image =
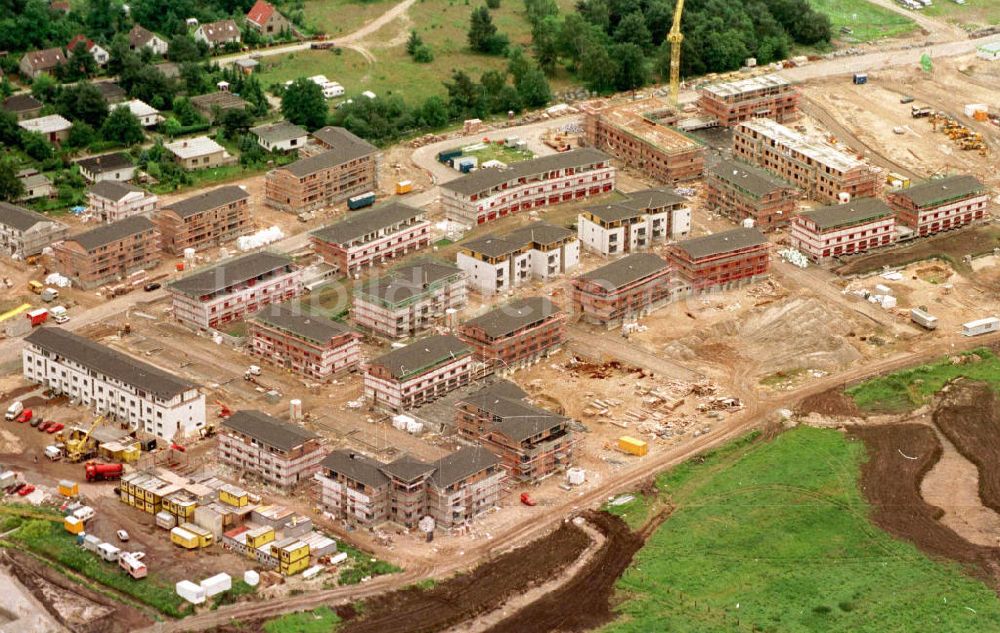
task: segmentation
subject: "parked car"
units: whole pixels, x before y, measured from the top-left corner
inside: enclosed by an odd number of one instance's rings
[[[51,426],[55,423],[51,421],[45,421],[40,424],[39,424],[37,428],[39,432],[41,432],[45,431]]]
[[[122,542],[128,542],[130,537],[127,531],[123,529],[119,529],[116,533],[118,539]]]
[[[45,421],[43,417],[41,416],[36,416],[38,417],[34,417],[30,422],[31,427],[37,427]]]
[[[26,484],[17,491],[18,495],[23,497],[28,495],[35,491],[35,486],[30,484]]]
[[[11,486],[6,489],[9,494],[15,494],[19,492],[23,488],[27,485],[23,482],[21,482]]]
[[[30,409],[25,409],[19,416],[17,422],[22,423],[27,422],[31,420],[33,416],[33,411]]]
[[[49,434],[53,434],[63,429],[65,425],[61,423],[53,423],[45,430]]]
[[[158,282],[152,282],[144,285],[143,289],[147,292],[155,291],[161,288],[161,284]]]

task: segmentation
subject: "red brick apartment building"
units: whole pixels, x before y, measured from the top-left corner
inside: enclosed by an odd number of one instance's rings
[[[610,326],[646,314],[672,299],[677,290],[671,279],[669,264],[653,253],[633,253],[572,280],[571,297],[574,311],[581,314],[581,318],[588,323]]]
[[[161,260],[160,235],[154,223],[144,216],[133,216],[128,218],[75,235],[53,245],[54,256],[60,272],[71,279],[75,285],[87,289],[118,281],[137,271],[154,268]]]
[[[812,261],[820,262],[828,258],[864,252],[872,248],[891,245],[896,239],[896,218],[892,209],[880,200],[873,198],[858,198],[847,204],[828,206],[800,213],[792,222],[790,236],[791,245],[809,257]]]
[[[336,223],[311,233],[311,241],[314,251],[321,256],[326,263],[337,266],[340,274],[351,275],[363,268],[376,265],[428,246],[430,242],[430,222],[426,220],[424,211],[402,203],[391,202],[371,210],[355,213]]]
[[[526,365],[550,353],[565,341],[565,314],[545,297],[530,297],[512,301],[458,326],[456,335],[471,346],[477,358],[493,366],[496,371],[502,372]]]
[[[272,208],[294,213],[308,212],[331,206],[357,195],[377,190],[378,156],[377,148],[343,128],[335,127],[325,127],[313,133],[319,152],[267,172],[265,186],[265,203]]]
[[[795,214],[800,193],[790,184],[764,170],[737,160],[723,160],[707,171],[705,178],[707,206],[736,222],[749,218],[754,220],[754,224],[764,232],[786,225]]]
[[[660,183],[672,185],[678,182],[700,178],[704,170],[705,148],[700,142],[673,128],[679,120],[678,112],[664,99],[650,98],[629,102],[623,105],[609,105],[604,101],[591,102],[583,107],[585,113],[584,130],[586,143],[595,148],[607,152],[630,167],[640,170]]]
[[[262,310],[248,321],[249,352],[309,378],[324,380],[340,372],[356,368],[360,362],[360,335],[342,324],[325,317],[303,313],[301,308],[292,304],[274,304]]]
[[[874,197],[880,192],[882,183],[881,170],[872,167],[852,156],[823,143],[810,141],[800,134],[769,119],[755,119],[738,124],[733,130],[733,157],[761,167],[778,175],[803,191],[806,197],[829,203],[838,202],[840,193],[846,193],[853,197]]]
[[[770,266],[770,244],[764,235],[756,228],[738,228],[684,241],[668,246],[667,257],[674,271],[694,294],[732,289],[758,280],[769,272]]]
[[[433,401],[470,382],[476,369],[476,365],[471,350],[466,343],[451,335],[434,335],[422,339],[372,360],[367,366],[364,376],[364,394],[376,407],[396,411],[414,408]]]
[[[199,250],[225,242],[253,232],[254,226],[250,205],[250,195],[239,186],[224,186],[186,199],[163,205],[155,218],[162,237],[163,249],[172,254],[181,254],[187,247]]]
[[[271,304],[287,301],[302,294],[302,270],[286,256],[263,251],[227,260],[213,267],[201,270],[167,285],[167,289],[171,297],[174,316],[178,321],[200,329],[213,329],[249,316]]]
[[[526,394],[515,385],[506,381],[499,381],[459,400],[456,404],[456,428],[461,436],[471,441],[477,441],[485,448],[495,454],[513,482],[524,484],[535,483],[551,475],[564,471],[572,465],[577,439],[569,427],[570,419],[532,405],[525,401]]]
[[[258,478],[268,485],[288,490],[305,481],[311,481],[325,454],[319,442],[319,436],[297,425],[283,421],[256,410],[240,410],[222,422],[222,427],[217,436],[217,457],[220,462],[245,475],[249,474]]]
[[[765,117],[781,123],[797,118],[800,95],[796,88],[780,76],[772,74],[730,82],[711,84],[701,89],[698,104],[706,113],[717,118],[720,126],[729,127],[750,119]]]
[[[506,168],[481,169],[445,183],[441,185],[443,208],[448,219],[468,225],[482,224],[508,215],[610,192],[615,186],[615,170],[608,155],[594,149],[584,148],[516,163]]]
[[[961,175],[934,180],[888,193],[886,197],[888,204],[895,210],[898,222],[912,229],[920,236],[924,236],[959,227],[984,218],[991,193],[978,179],[970,175]]]

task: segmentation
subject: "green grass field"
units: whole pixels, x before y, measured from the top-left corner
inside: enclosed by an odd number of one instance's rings
[[[308,27],[333,37],[353,32],[368,22],[382,14],[399,1],[397,0],[307,0],[304,4],[305,20]]]
[[[977,631],[1000,630],[1000,601],[991,589],[964,573],[958,565],[930,560],[910,544],[898,541],[873,526],[866,518],[868,508],[858,489],[859,467],[865,455],[864,447],[835,430],[802,427],[784,433],[769,442],[743,440],[659,476],[657,485],[676,509],[644,546],[619,582],[621,618],[603,629],[605,633],[737,631],[798,632]]]
[[[535,155],[529,150],[522,150],[514,148],[509,148],[501,144],[492,143],[481,149],[468,152],[462,155],[473,156],[479,160],[479,164],[492,160],[497,160],[505,163],[509,165],[514,163],[532,159]]]
[[[965,5],[959,5],[950,0],[936,0],[933,5],[923,10],[926,15],[937,17],[941,17],[950,22],[966,25],[982,26],[1000,24],[1000,3],[995,0],[966,0]]]
[[[977,380],[987,381],[996,388],[1000,388],[1000,359],[989,350],[981,349],[970,353],[983,359],[979,362],[954,365],[946,358],[933,363],[905,370],[870,380],[850,388],[846,392],[861,409],[872,412],[889,413],[902,412],[916,408],[924,404],[950,380],[962,376]]]
[[[817,10],[828,15],[832,22],[834,38],[847,42],[868,42],[884,38],[897,37],[909,33],[917,28],[916,23],[904,16],[871,3],[866,0],[809,0],[810,4]],[[853,33],[845,34],[840,32],[842,27],[850,28]]]

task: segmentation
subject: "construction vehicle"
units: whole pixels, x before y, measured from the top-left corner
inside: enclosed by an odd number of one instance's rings
[[[256,365],[250,365],[244,374],[244,379],[248,381],[252,381],[256,377],[262,376],[262,371],[260,367]]]
[[[230,407],[226,404],[219,400],[215,400],[215,404],[219,406],[219,410],[218,417],[223,419],[227,419],[232,416],[232,411]]]
[[[933,113],[933,109],[929,107],[925,106],[920,106],[913,105],[911,108],[911,118],[923,118],[930,117]]]
[[[677,106],[679,98],[681,47],[684,38],[681,29],[681,23],[684,4],[684,0],[677,0],[673,16],[673,20],[671,28],[667,36],[667,40],[670,44],[671,48],[670,69],[670,99],[672,105]]]
[[[120,479],[124,472],[124,466],[121,464],[108,464],[90,461],[85,464],[85,476],[87,481],[98,481],[115,480]]]
[[[72,431],[65,440],[66,448],[66,456],[68,461],[72,463],[76,463],[83,460],[93,452],[89,445],[90,438],[91,434],[98,425],[103,422],[105,416],[101,415],[96,418],[89,429],[80,438],[74,438]]]

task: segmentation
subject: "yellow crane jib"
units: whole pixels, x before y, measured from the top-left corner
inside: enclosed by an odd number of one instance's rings
[[[684,4],[684,0],[677,0],[673,16],[672,28],[666,37],[671,46],[670,71],[670,95],[671,103],[676,106],[679,100],[681,48],[684,37],[681,31],[681,23]]]
[[[66,440],[66,450],[68,462],[76,462],[82,459],[87,447],[87,443],[93,431],[104,419],[104,415],[99,415],[94,421],[91,426],[82,437],[75,439],[71,437]]]

